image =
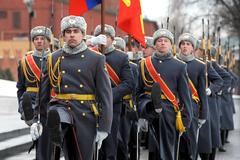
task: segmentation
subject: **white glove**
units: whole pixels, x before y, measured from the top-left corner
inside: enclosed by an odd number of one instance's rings
[[[106,35],[101,34],[96,37],[91,38],[90,40],[93,46],[100,45],[106,45],[107,41],[107,39]]]
[[[155,109],[156,114],[157,113],[161,113],[162,112],[162,108],[158,108],[160,109]]]
[[[139,129],[140,130],[144,132],[148,132],[148,121],[145,119],[140,118],[138,121],[138,125]]]
[[[127,53],[130,60],[133,60],[133,52],[132,51],[128,51]]]
[[[218,95],[222,95],[222,90],[221,90],[216,94]]]
[[[37,140],[41,135],[43,130],[43,127],[41,123],[33,123],[30,128],[30,134],[33,140]]]
[[[107,132],[97,131],[96,139],[95,140],[97,143],[97,148],[100,149],[102,144],[102,142],[108,135],[108,133]]]
[[[228,91],[229,94],[231,91],[231,87],[229,87],[227,91]]]
[[[206,121],[206,119],[198,119],[198,125],[200,129],[201,127]]]
[[[208,88],[206,90],[206,95],[209,96],[211,95],[211,90],[212,89]]]

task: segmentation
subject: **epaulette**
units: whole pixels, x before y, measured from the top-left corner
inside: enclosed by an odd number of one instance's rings
[[[182,61],[184,60],[179,59],[175,56],[172,58],[174,59],[181,63],[186,64],[186,62]]]
[[[145,58],[143,56],[139,61],[139,62],[144,61],[145,61]]]
[[[117,48],[114,48],[117,50],[123,52],[123,51]]]
[[[137,66],[137,64],[131,61],[128,62],[132,64],[136,66]]]
[[[31,54],[35,53],[34,52],[33,50],[31,51],[27,51],[29,52],[25,53],[25,56]]]
[[[201,62],[199,63],[206,65],[204,64],[206,63],[201,60],[196,58],[195,57],[196,61]]]
[[[120,54],[118,53],[123,54],[127,55],[126,52],[123,51],[119,49],[114,48],[116,49],[113,51],[118,51],[116,53]]]
[[[211,61],[216,62],[216,59],[212,58]]]
[[[142,57],[138,60],[138,63],[141,63],[141,61],[145,61],[145,59],[146,58]]]
[[[93,48],[88,48],[89,50],[97,54],[102,55],[102,53],[98,51]]]

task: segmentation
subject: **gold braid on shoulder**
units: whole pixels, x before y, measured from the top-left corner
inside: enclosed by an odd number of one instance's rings
[[[21,60],[21,64],[22,70],[27,81],[31,83],[33,83],[37,82],[37,80],[34,75],[30,72],[27,66],[26,57],[23,57]],[[34,80],[31,80],[32,79]]]
[[[60,58],[58,58],[54,66],[53,66],[52,62],[53,64],[52,59],[52,55],[51,53],[48,57],[47,61],[47,65],[48,71],[50,82],[53,88],[54,87],[58,87],[59,89],[59,94],[60,92],[61,75],[62,76],[60,69]]]
[[[141,74],[144,84],[148,87],[152,87],[153,81],[152,80],[148,80],[146,79],[144,65],[145,67],[145,59],[142,59],[140,63],[141,67]]]

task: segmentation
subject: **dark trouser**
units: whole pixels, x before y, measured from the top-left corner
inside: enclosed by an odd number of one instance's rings
[[[179,154],[179,160],[191,160],[193,159],[189,157],[191,156],[187,153],[183,153],[183,152]]]
[[[77,141],[75,136],[76,134],[74,132],[73,127],[68,124],[64,123],[62,123],[62,137],[64,137],[63,140],[63,146],[64,158],[67,160],[83,160],[82,155],[82,154],[78,145],[77,146]]]
[[[137,160],[137,146],[138,148],[138,160],[140,159],[140,142],[139,137],[141,137],[141,135],[142,134],[138,133],[137,129],[138,131],[138,125],[137,121],[133,121],[131,128],[130,139],[129,146],[130,160]],[[137,139],[138,141],[138,147],[137,144]],[[138,140],[137,137],[137,133],[138,135]]]
[[[129,152],[130,154],[130,159],[132,160],[136,160],[137,146],[137,128],[138,126],[137,121],[136,112],[132,110],[130,110],[129,106],[125,105],[123,109],[122,107],[122,112],[120,122],[119,133],[120,133],[118,146],[117,159],[120,160],[128,160],[129,158]]]
[[[225,140],[225,144],[227,140],[228,140],[229,130],[226,130]]]
[[[196,158],[197,150],[197,144],[196,139],[198,127],[198,118],[194,117],[193,116],[192,122],[190,128],[186,131],[188,132],[183,133],[183,135],[181,137],[180,145],[179,152],[180,150],[179,156],[180,160],[189,160],[194,159],[195,156]]]
[[[120,113],[118,112],[113,112],[113,118],[112,123],[111,132],[105,140],[103,141],[102,146],[99,152],[99,160],[116,160],[117,154],[118,140],[117,135],[119,130],[120,118]]]
[[[132,122],[130,119],[129,120],[126,114],[122,114],[121,117],[120,121],[119,134],[120,134],[119,137],[118,150],[117,155],[117,159],[120,160],[128,160],[128,154],[129,148],[128,150],[128,145],[130,138],[130,134]]]
[[[201,153],[199,154],[201,159],[202,160],[209,160],[209,154],[207,153]]]
[[[92,160],[95,147],[96,125],[96,118],[88,106],[83,106],[79,105],[79,101],[61,101],[56,100],[51,102],[48,114],[48,126],[53,128],[51,130],[51,135],[52,141],[61,146],[64,154],[65,160]],[[55,120],[60,118],[61,124],[61,130],[57,128],[59,128],[59,120],[57,121]],[[58,140],[60,135],[61,135],[62,140]],[[64,110],[65,106],[68,109]],[[57,109],[61,109],[62,108],[61,112]],[[60,133],[56,132],[59,131]]]
[[[50,142],[49,133],[47,129],[47,127],[45,127],[45,119],[43,116],[41,121],[43,126],[43,130],[42,134],[37,141],[36,146],[36,160],[51,160],[51,158],[53,154],[53,144]]]
[[[214,148],[213,147],[212,152],[209,156],[209,160],[215,160],[216,150],[216,148]]]
[[[221,130],[221,138],[222,146],[224,146],[226,139],[226,130]]]
[[[87,137],[82,137],[78,136],[77,138],[77,134],[75,129],[72,125],[65,123],[61,123],[62,133],[61,132],[63,140],[61,141],[63,142],[62,146],[65,160],[92,160],[93,146],[90,140],[89,142],[88,142],[84,139]],[[81,141],[79,144],[79,139],[81,139]],[[85,145],[86,143],[89,143],[89,145]],[[86,148],[82,147],[85,146]],[[90,147],[91,145],[91,149]]]

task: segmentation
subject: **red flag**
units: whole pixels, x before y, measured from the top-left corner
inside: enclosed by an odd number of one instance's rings
[[[144,33],[144,28],[141,10],[141,7],[140,0],[120,0],[118,18],[118,27],[133,37],[140,43],[145,47],[146,46],[145,42]]]
[[[69,0],[69,15],[74,15],[79,16],[91,9],[95,7],[97,5],[101,3],[101,0]]]

